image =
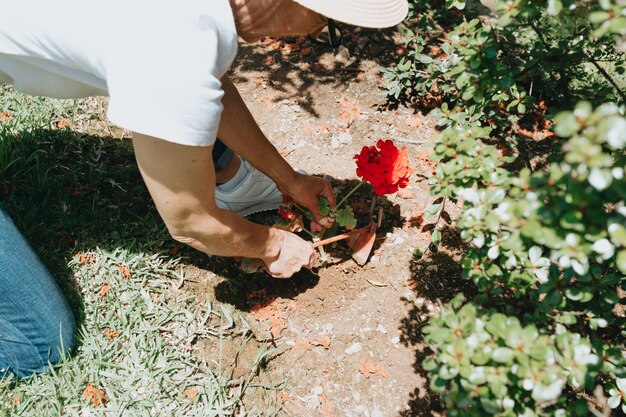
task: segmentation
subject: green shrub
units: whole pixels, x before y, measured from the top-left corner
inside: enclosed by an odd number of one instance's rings
[[[441,128],[431,158],[439,164],[430,184],[434,196],[463,201],[463,211],[457,225],[469,248],[462,260],[463,276],[476,282],[479,292],[471,301],[456,297],[425,330],[426,338],[436,353],[422,364],[429,374],[433,390],[440,393],[451,416],[582,416],[601,408],[626,409],[626,378],[625,319],[620,310],[626,285],[626,140],[624,56],[622,51],[626,29],[626,1],[563,1],[495,0],[490,14],[476,6],[457,2],[446,1],[446,6],[465,10],[461,13],[416,2],[408,43],[409,53],[397,65],[382,69],[390,98],[412,100],[419,106],[432,108]],[[548,143],[552,150],[533,159],[530,149],[538,142]],[[432,243],[437,246],[442,238],[436,228]],[[436,213],[443,205],[439,204],[426,211]]]

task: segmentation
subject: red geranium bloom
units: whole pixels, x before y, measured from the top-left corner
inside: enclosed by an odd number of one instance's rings
[[[391,140],[379,140],[375,146],[364,146],[359,154],[355,155],[357,165],[356,174],[364,180],[368,182],[373,186],[374,190],[377,195],[382,195],[394,193],[400,188],[405,188],[408,184],[412,170],[409,164],[408,155],[406,149],[398,149]]]

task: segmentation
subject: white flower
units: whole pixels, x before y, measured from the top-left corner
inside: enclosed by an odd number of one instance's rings
[[[485,237],[483,233],[481,233],[473,239],[472,242],[477,248],[482,248],[482,245],[483,247],[485,241]]]
[[[612,181],[611,175],[607,172],[598,168],[593,168],[590,173],[588,179],[589,182],[596,190],[601,191],[609,187]]]
[[[597,240],[592,246],[592,250],[600,255],[602,259],[606,260],[612,258],[615,252],[615,248],[611,242],[607,239],[603,238],[604,239]]]
[[[610,129],[608,130],[607,135],[607,141],[612,147],[617,148],[623,148],[626,144],[626,121],[622,118],[616,118]]]
[[[478,337],[474,334],[473,334],[465,340],[466,343],[468,347],[469,347],[473,350],[474,349],[478,346],[479,342]]]
[[[533,399],[539,402],[543,402],[552,401],[558,398],[561,394],[564,383],[562,380],[558,379],[547,386],[543,386],[542,384],[536,384],[531,395]]]
[[[578,364],[585,365],[585,366],[599,363],[599,357],[592,353],[590,346],[583,344],[574,347],[574,361]]]
[[[617,408],[622,402],[622,398],[626,396],[626,378],[617,378],[616,382],[617,388],[610,389],[609,392],[610,397],[607,402],[608,406],[613,409]],[[622,405],[622,409],[624,409],[624,405]]]
[[[617,208],[617,212],[623,216],[625,216],[626,218],[626,206],[622,205],[621,206]]]
[[[475,326],[477,330],[483,330],[485,326],[485,324],[482,320],[477,318],[475,321]]]
[[[624,169],[620,167],[616,167],[611,170],[611,173],[614,179],[620,180],[621,179],[624,177]]]
[[[575,272],[579,275],[585,275],[588,269],[588,266],[586,267],[577,260],[576,259],[572,259],[572,267]]]
[[[571,257],[568,255],[567,254],[560,256],[558,260],[559,266],[561,266],[563,268],[569,268],[571,265]]]
[[[548,283],[548,273],[547,269],[536,269],[534,272],[538,282],[542,284],[545,284],[547,281]]]
[[[504,202],[500,204],[499,204],[497,208],[494,211],[495,213],[502,222],[506,222],[510,220],[510,216],[508,212],[508,211],[510,207],[510,203],[508,202]]]
[[[486,378],[485,367],[481,366],[477,366],[472,370],[468,377],[469,382],[480,384],[484,382]]]
[[[565,240],[568,246],[575,246],[577,245],[579,240],[577,235],[572,233],[568,233]]]
[[[510,270],[516,268],[518,264],[517,259],[514,255],[513,255],[509,257],[505,263],[505,267]]]
[[[490,258],[488,259],[494,260],[498,258],[500,253],[499,248],[499,246],[495,245],[496,246],[492,246],[488,251],[487,256]]]
[[[459,197],[463,198],[466,201],[470,203],[475,204],[479,201],[479,196],[475,189],[468,188],[464,189],[463,189],[458,192]]]
[[[501,405],[500,405],[503,409],[508,410],[513,408],[515,404],[514,400],[508,397],[505,397],[505,398],[501,400]]]
[[[525,378],[522,385],[525,390],[529,391],[533,389],[534,385],[534,383],[531,378]]]
[[[548,282],[548,268],[551,262],[546,258],[541,256],[542,251],[540,247],[536,246],[532,246],[529,251],[529,258],[533,267],[533,271],[538,281],[542,284]]]

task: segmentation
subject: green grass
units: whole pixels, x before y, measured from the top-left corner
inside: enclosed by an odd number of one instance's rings
[[[0,201],[53,274],[70,302],[80,326],[80,343],[73,355],[47,372],[17,383],[0,380],[0,415],[31,416],[117,415],[132,416],[191,416],[232,415],[241,412],[241,400],[256,374],[272,352],[260,347],[248,375],[234,382],[227,373],[204,362],[192,349],[194,340],[207,337],[219,344],[223,338],[237,336],[245,343],[253,334],[243,317],[229,305],[217,305],[209,300],[174,288],[182,280],[185,262],[168,254],[168,249],[174,245],[150,200],[136,167],[130,141],[80,134],[82,121],[102,118],[101,109],[90,101],[61,101],[23,96],[6,87],[0,86],[0,112],[9,111],[12,115],[0,125],[0,181],[11,190],[7,195],[0,194]],[[107,393],[107,405],[94,406],[82,395],[89,382]],[[270,415],[277,411],[252,407],[245,415]],[[55,121],[72,120],[72,129],[57,129]],[[194,399],[181,395],[189,387],[199,392]],[[93,255],[92,262],[81,262],[78,252]],[[123,278],[119,265],[126,265],[132,276]],[[106,337],[107,328],[119,335],[113,339]],[[100,292],[106,283],[111,289],[102,297]]]

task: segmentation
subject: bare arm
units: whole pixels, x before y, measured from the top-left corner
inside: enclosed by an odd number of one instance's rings
[[[318,220],[322,217],[319,213],[317,207],[319,194],[325,196],[334,207],[336,202],[330,182],[324,179],[301,174],[295,171],[265,136],[254,119],[235,86],[226,74],[221,80],[225,94],[222,100],[224,107],[217,136],[232,150],[246,159],[259,170],[274,180],[281,192],[289,196],[299,204],[310,209]]]
[[[206,253],[223,256],[239,256],[263,259],[271,275],[278,277],[289,277],[303,266],[310,267],[314,254],[312,245],[291,233],[250,222],[231,212],[218,208],[215,202],[215,176],[211,152],[213,147],[197,147],[180,145],[137,133],[133,133],[133,140],[136,158],[141,173],[160,214],[173,237],[178,240]]]

